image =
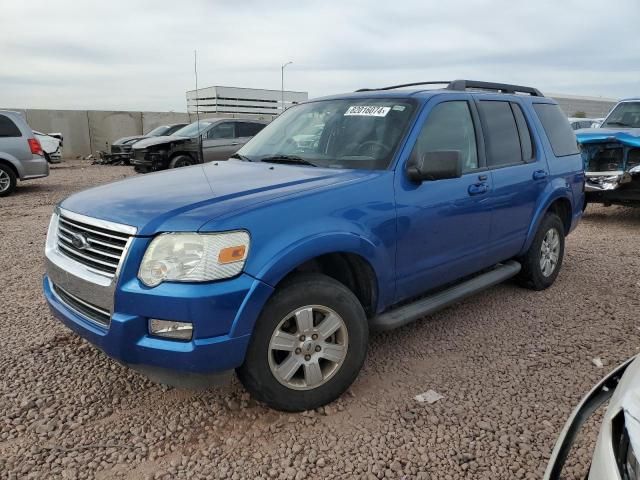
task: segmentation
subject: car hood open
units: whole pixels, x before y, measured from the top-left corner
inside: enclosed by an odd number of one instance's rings
[[[231,211],[236,212],[250,206],[275,198],[329,185],[348,181],[372,175],[371,171],[333,169],[246,162],[230,160],[137,176],[80,192],[69,197],[61,203],[61,207],[76,213],[136,227],[139,235],[152,235],[159,232],[174,231],[197,231],[206,223]]]

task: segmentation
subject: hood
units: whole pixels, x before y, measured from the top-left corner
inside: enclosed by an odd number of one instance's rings
[[[137,227],[139,236],[150,235],[166,231],[197,231],[206,223],[230,211],[239,211],[249,206],[275,198],[325,186],[355,180],[376,174],[369,171],[359,170],[343,170],[246,162],[231,160],[136,176],[117,182],[96,187],[70,196],[61,203],[62,208],[84,215]]]
[[[113,144],[111,145],[120,145],[125,144],[132,141],[147,138],[147,137],[143,135],[139,135],[137,136],[129,136],[120,138],[111,143]]]
[[[600,128],[592,128],[588,129],[583,129],[575,131],[578,142],[582,144],[610,142],[617,142],[634,147],[640,147],[640,128],[626,129]]]
[[[137,149],[143,149],[152,146],[166,144],[174,142],[185,142],[190,140],[191,138],[179,136],[171,135],[169,136],[165,136],[149,137],[139,141],[135,143],[134,148]]]

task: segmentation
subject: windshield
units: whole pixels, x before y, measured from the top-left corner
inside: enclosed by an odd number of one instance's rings
[[[615,107],[601,126],[602,127],[640,128],[640,102],[622,102]]]
[[[160,126],[153,129],[146,134],[146,136],[154,137],[155,136],[161,136],[165,134],[169,128],[168,126]]]
[[[333,168],[386,169],[390,161],[415,109],[415,102],[405,99],[346,99],[318,101],[294,106],[286,111],[254,137],[251,141],[238,151],[237,156],[250,161],[281,161]]]
[[[200,134],[212,124],[210,122],[202,121],[196,121],[176,131],[174,135],[178,136],[189,137],[194,137]],[[198,123],[200,127],[198,130]]]

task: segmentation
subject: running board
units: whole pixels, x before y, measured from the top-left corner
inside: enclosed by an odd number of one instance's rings
[[[386,312],[370,320],[370,329],[378,331],[385,331],[398,328],[422,317],[433,313],[485,289],[500,283],[518,274],[521,269],[521,264],[512,260],[498,265],[491,270],[439,292],[411,303]]]

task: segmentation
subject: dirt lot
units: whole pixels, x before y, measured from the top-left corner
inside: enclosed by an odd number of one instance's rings
[[[70,161],[53,168],[50,178],[22,184],[14,196],[0,200],[0,325],[2,336],[0,351],[0,478],[374,478],[489,479],[540,478],[559,430],[579,398],[610,368],[637,352],[640,341],[640,209],[590,207],[579,229],[569,237],[564,267],[555,286],[545,292],[531,292],[510,284],[501,285],[438,314],[394,332],[374,336],[363,373],[345,396],[327,408],[303,414],[280,414],[253,403],[236,381],[212,391],[196,393],[158,386],[108,358],[52,318],[41,295],[44,240],[52,206],[72,192],[133,174],[130,168],[88,166],[86,162]],[[583,478],[595,433],[589,430],[571,461],[567,478]],[[433,405],[418,404],[412,397],[431,388],[445,396]],[[600,356],[606,367],[598,369],[590,360]]]

